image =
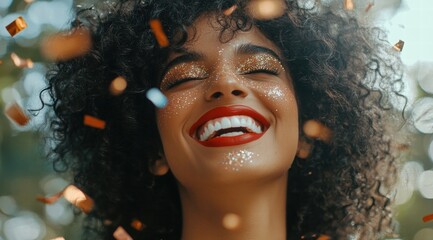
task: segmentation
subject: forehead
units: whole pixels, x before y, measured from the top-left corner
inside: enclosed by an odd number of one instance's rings
[[[234,50],[239,46],[245,44],[252,44],[269,48],[281,56],[281,52],[279,48],[260,31],[257,27],[253,25],[247,30],[240,30],[236,28],[236,24],[233,20],[231,28],[226,29],[219,23],[215,14],[206,14],[199,17],[198,19],[194,21],[193,25],[187,29],[188,37],[188,41],[181,47],[187,50],[192,50],[204,53],[211,52],[215,52],[215,50],[225,50],[229,51],[230,49]]]

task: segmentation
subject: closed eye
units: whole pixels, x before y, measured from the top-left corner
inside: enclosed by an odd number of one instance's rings
[[[270,69],[255,69],[251,70],[247,72],[242,73],[242,75],[253,74],[257,74],[261,73],[274,75],[278,75],[279,73],[279,71],[278,70]]]

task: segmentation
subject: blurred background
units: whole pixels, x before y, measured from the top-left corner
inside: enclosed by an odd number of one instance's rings
[[[405,66],[406,73],[404,77],[406,85],[405,93],[410,101],[405,113],[408,118],[407,124],[411,132],[415,137],[408,142],[409,149],[405,150],[401,175],[395,201],[400,239],[411,240],[433,240],[433,221],[422,220],[425,216],[433,214],[433,26],[433,2],[424,0],[353,0],[354,9],[364,21],[369,22],[386,29],[391,47],[400,40],[404,41],[404,46],[400,54]],[[63,198],[49,206],[35,200],[37,196],[50,196],[60,191],[69,184],[69,176],[54,173],[51,164],[46,159],[43,137],[39,131],[45,127],[44,117],[45,108],[36,116],[30,115],[30,121],[22,126],[12,121],[4,113],[0,114],[0,240],[28,240],[51,239],[61,236],[68,240],[79,239],[81,214]],[[81,7],[90,6],[93,1],[55,0],[0,0],[0,107],[5,111],[15,102],[24,109],[39,109],[41,106],[39,93],[46,85],[44,76],[50,63],[41,53],[41,43],[44,38],[67,28],[74,13],[75,6]],[[20,16],[25,20],[28,26],[21,32],[12,37],[5,27]],[[402,112],[403,104],[395,103],[395,109]],[[350,2],[346,0],[337,0],[337,5]]]

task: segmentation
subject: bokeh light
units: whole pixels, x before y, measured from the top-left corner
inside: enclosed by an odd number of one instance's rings
[[[14,198],[10,196],[0,196],[0,212],[7,215],[14,215],[18,208],[16,202]]]
[[[415,234],[413,240],[432,240],[433,238],[433,229],[429,228],[424,228],[420,230]]]
[[[433,162],[433,140],[432,140],[429,145],[428,152],[428,153],[430,160],[432,160]]]
[[[418,187],[420,192],[422,196],[428,199],[433,199],[433,170],[429,170],[421,173],[421,174],[418,181]]]
[[[421,132],[426,134],[430,134],[433,133],[433,98],[431,97],[425,97],[416,101],[413,108],[412,113],[412,119],[414,123],[415,128]]]
[[[424,169],[420,163],[414,161],[410,161],[405,163],[400,174],[400,177],[397,184],[396,189],[395,204],[400,205],[405,203],[411,199],[413,192],[417,189],[418,185],[418,178]]]
[[[7,240],[38,240],[42,239],[45,235],[46,231],[46,227],[42,220],[35,213],[27,211],[21,212],[15,217],[9,219],[5,222],[3,227],[5,236]]]

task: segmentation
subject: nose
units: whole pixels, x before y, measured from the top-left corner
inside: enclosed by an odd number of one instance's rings
[[[230,98],[245,98],[248,94],[248,89],[242,84],[242,80],[237,78],[236,76],[230,75],[223,75],[225,76],[220,76],[210,81],[209,86],[205,92],[205,97],[207,101],[212,101],[217,99]]]

